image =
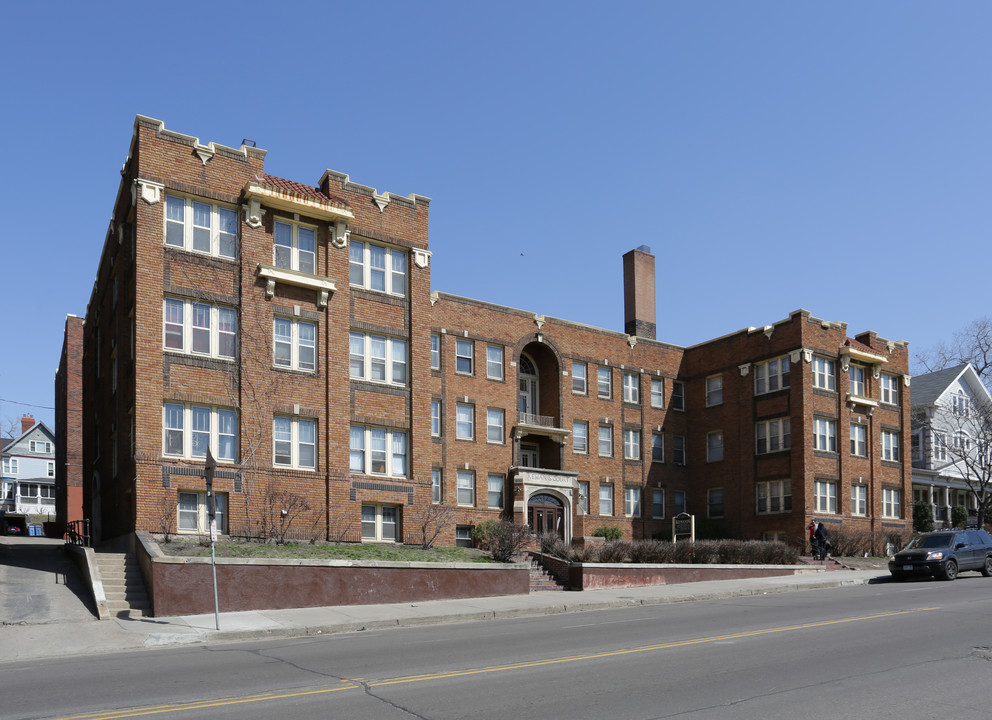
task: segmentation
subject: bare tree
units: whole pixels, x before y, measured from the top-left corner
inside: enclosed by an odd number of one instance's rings
[[[965,483],[975,498],[977,509],[977,525],[982,528],[992,506],[992,404],[986,398],[976,397],[966,403],[959,401],[948,404],[941,404],[927,410],[920,420],[926,431],[925,436],[933,439],[931,453],[936,461],[946,463],[940,473],[958,477]]]
[[[21,421],[18,419],[7,417],[0,421],[0,435],[10,438],[17,438],[21,433]]]
[[[424,506],[413,508],[407,515],[408,519],[412,521],[419,531],[422,549],[426,550],[431,549],[437,539],[454,521],[454,510],[451,506],[438,503],[431,503]]]
[[[263,518],[263,531],[267,537],[274,539],[280,545],[285,544],[291,533],[294,524],[306,526],[311,507],[306,498],[298,493],[270,488],[265,497],[265,514]]]
[[[927,372],[931,372],[966,363],[970,363],[986,386],[992,389],[992,316],[986,316],[973,321],[964,328],[954,333],[952,341],[945,343],[941,343],[930,349],[917,354],[916,359]]]

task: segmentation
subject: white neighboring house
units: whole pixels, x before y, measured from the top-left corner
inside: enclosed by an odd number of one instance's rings
[[[0,484],[0,511],[30,515],[55,515],[55,446],[54,433],[43,423],[34,423],[34,419],[27,415],[22,421],[22,433],[19,437],[4,441],[2,452],[2,480]]]
[[[977,498],[963,478],[966,471],[961,460],[963,450],[968,452],[979,451],[988,432],[972,426],[980,419],[974,408],[990,407],[992,398],[971,364],[957,366],[913,377],[911,398],[912,420],[912,482],[914,502],[922,500],[932,504],[936,528],[950,526],[951,507],[965,506],[973,522],[978,506]],[[981,485],[973,479],[972,485]]]

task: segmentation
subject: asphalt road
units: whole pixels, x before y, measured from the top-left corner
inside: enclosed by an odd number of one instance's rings
[[[469,718],[559,717],[579,720],[609,718],[770,719],[803,717],[915,720],[925,718],[988,718],[992,704],[986,689],[992,673],[992,581],[968,573],[952,583],[927,580],[615,610],[565,614],[515,620],[369,632],[287,641],[246,643],[0,666],[0,718],[239,718],[377,718]]]

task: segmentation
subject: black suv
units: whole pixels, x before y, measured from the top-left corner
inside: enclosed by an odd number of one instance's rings
[[[947,580],[954,580],[960,571],[973,570],[979,571],[986,577],[992,576],[992,538],[984,529],[948,530],[922,534],[912,539],[905,548],[890,558],[887,565],[894,580],[902,580],[911,575],[926,574],[941,577]]]

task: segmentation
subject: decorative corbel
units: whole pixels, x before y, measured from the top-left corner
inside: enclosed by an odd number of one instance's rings
[[[804,348],[801,350],[803,358],[806,363],[811,363],[813,356],[813,351],[809,349]]]
[[[637,343],[637,335],[627,335],[627,342],[631,349],[635,347]]]
[[[430,301],[432,308],[437,303],[439,299],[439,295],[438,291],[433,291],[430,296]]]
[[[745,377],[749,375],[752,363],[745,363],[740,365],[739,364],[739,369],[741,377]]]
[[[329,226],[331,240],[331,244],[338,249],[346,247],[350,236],[350,232],[346,221],[339,220]]]
[[[763,327],[763,332],[768,339],[770,340],[774,331],[774,325],[767,325]]]
[[[383,194],[373,193],[373,198],[381,214],[385,208],[390,202],[390,197],[388,192]]]
[[[849,370],[850,360],[849,356],[844,355],[840,359],[840,363],[842,371],[846,372]]]
[[[329,290],[323,289],[318,291],[317,306],[321,308],[326,308],[328,304],[329,296]]]
[[[879,379],[880,375],[880,365],[874,364],[872,367],[872,377],[875,379]]]
[[[275,291],[276,283],[275,279],[269,278],[266,283],[266,297],[270,299],[274,296]]]
[[[907,374],[903,375],[903,382],[905,387],[910,387],[911,383],[911,376]]]
[[[423,269],[428,267],[432,253],[428,250],[418,249],[414,248],[413,251],[413,256],[414,264],[419,268]]]
[[[244,206],[245,218],[245,222],[249,227],[258,228],[262,226],[262,216],[264,211],[261,207],[260,202],[258,198],[252,197]]]
[[[140,196],[147,204],[152,205],[158,203],[161,199],[161,192],[164,188],[163,184],[139,178],[135,182],[135,189],[140,188]],[[132,194],[132,202],[136,200],[134,191]]]
[[[196,146],[194,151],[201,161],[204,167],[208,160],[214,158],[215,152],[212,147],[200,146]]]
[[[533,319],[537,325],[540,330],[545,323],[545,316],[536,314],[534,314]]]

